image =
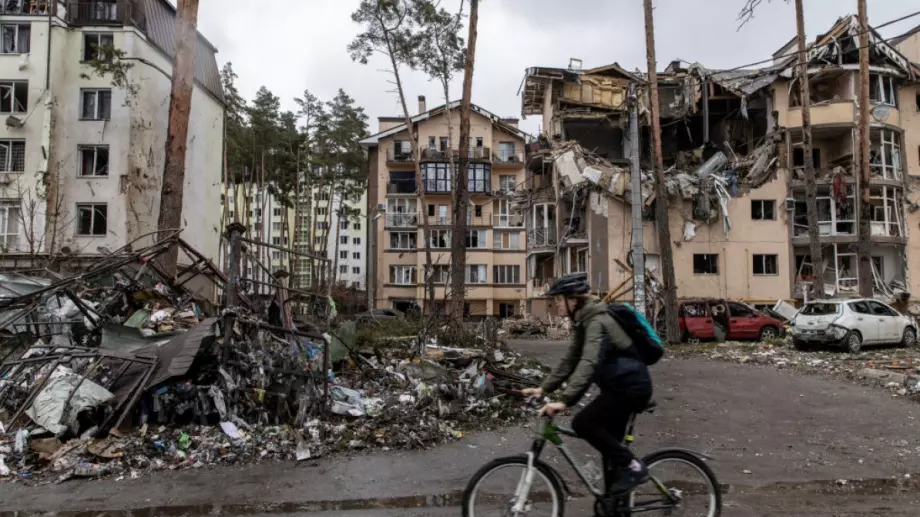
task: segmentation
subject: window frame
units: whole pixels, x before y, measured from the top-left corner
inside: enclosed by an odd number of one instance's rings
[[[26,139],[0,139],[0,147],[5,145],[9,146],[5,160],[0,161],[0,174],[17,174],[25,172],[26,164]],[[21,158],[20,163],[15,163],[16,152],[17,148],[21,148]],[[14,170],[14,165],[21,165],[21,170]]]
[[[776,200],[766,199],[751,199],[751,219],[755,221],[774,221],[777,219],[776,208]],[[760,209],[760,217],[755,217],[755,206],[759,205]],[[766,207],[770,207],[770,213],[771,217],[765,217]]]
[[[764,254],[752,254],[752,275],[757,276],[777,276],[779,273],[778,254],[771,254],[768,253]],[[768,263],[768,259],[772,257],[773,263],[773,272],[769,272]],[[760,260],[761,272],[757,273],[758,257]]]
[[[693,256],[693,274],[698,275],[715,276],[719,275],[719,253],[695,253]],[[697,260],[699,256],[701,259],[708,258],[710,265],[714,265],[714,272],[701,271],[702,267],[698,269],[698,265]],[[714,262],[711,257],[715,257]]]
[[[418,249],[418,232],[412,231],[391,231],[389,234],[389,245],[388,249],[395,250],[402,250],[406,251]],[[397,238],[397,243],[402,245],[402,236],[404,235],[406,239],[406,247],[392,247],[394,234]],[[415,236],[414,246],[412,236]]]
[[[493,278],[492,283],[496,285],[522,285],[521,276],[521,265],[493,265]]]
[[[80,121],[110,121],[112,113],[112,88],[80,88]],[[86,117],[86,94],[93,94],[95,97],[95,110],[94,117]],[[99,100],[101,94],[108,94],[108,112],[103,117],[99,117],[100,104]]]
[[[467,284],[474,284],[479,285],[484,284],[488,284],[488,268],[486,264],[467,264],[465,268],[465,280]],[[477,275],[476,273],[477,280],[473,279],[473,268],[476,268]]]
[[[107,209],[107,203],[86,202],[84,203],[76,203],[77,222],[75,230],[78,237],[106,237],[108,234],[107,219],[108,214]],[[82,209],[90,208],[90,212],[91,216],[89,226],[90,230],[89,233],[82,232]],[[100,233],[96,233],[96,217],[99,215],[98,208],[103,206],[106,210],[101,215],[104,221],[104,230]]]
[[[81,63],[87,63],[94,60],[106,62],[107,61],[111,61],[112,56],[107,56],[99,50],[105,45],[100,41],[104,37],[111,39],[110,46],[114,47],[114,32],[97,32],[83,32],[83,47],[81,57]],[[95,47],[96,56],[92,58],[87,58],[87,51],[90,50],[87,39],[96,37],[96,43]]]
[[[19,226],[21,219],[22,210],[21,201],[18,203],[12,200],[0,200],[0,249],[6,251],[17,248],[20,233]]]
[[[78,146],[80,158],[78,174],[78,177],[85,178],[92,178],[109,177],[110,161],[111,156],[108,145],[82,144]],[[105,173],[103,174],[87,174],[84,167],[86,163],[83,155],[88,151],[93,151],[93,168],[98,170],[99,151],[104,149],[106,158]]]
[[[29,82],[26,80],[2,80],[0,83],[0,114],[20,114],[28,112],[29,98]],[[5,101],[3,98],[3,88],[9,88],[10,96],[9,103],[10,101],[9,110],[6,110]],[[23,105],[17,102],[17,89],[21,87],[24,91],[25,97],[25,104]],[[17,109],[17,105],[21,106],[21,109]]]
[[[12,22],[10,23],[0,23],[0,54],[5,55],[16,55],[31,54],[31,23],[22,23]],[[11,26],[15,27],[15,35],[16,49],[11,52],[6,52],[3,43],[4,29]],[[24,26],[29,34],[25,42],[28,48],[24,49],[20,48],[20,43],[23,42],[20,34]]]

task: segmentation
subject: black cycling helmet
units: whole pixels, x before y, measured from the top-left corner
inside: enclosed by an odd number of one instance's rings
[[[569,296],[584,295],[589,293],[591,289],[588,283],[588,277],[587,273],[575,273],[562,276],[556,280],[545,295],[552,296],[560,295],[563,296]]]

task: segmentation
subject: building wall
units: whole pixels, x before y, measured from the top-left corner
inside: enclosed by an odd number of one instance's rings
[[[31,24],[31,46],[27,61],[18,55],[0,55],[0,80],[19,79],[29,81],[29,108],[23,128],[0,127],[0,138],[26,139],[26,172],[12,180],[0,194],[7,199],[23,199],[23,215],[34,222],[24,226],[33,228],[44,245],[50,245],[51,238],[43,235],[47,204],[43,201],[31,208],[28,202],[46,195],[38,180],[46,169],[58,177],[59,224],[53,236],[57,250],[65,246],[76,252],[95,253],[98,248],[116,249],[156,229],[164,163],[172,62],[149,42],[144,34],[132,27],[67,28],[58,18],[1,16],[4,22],[17,21]],[[187,148],[182,237],[210,259],[218,258],[223,134],[223,104],[196,83],[193,91]],[[110,77],[100,77],[82,62],[84,33],[111,33],[115,47],[125,51],[133,66],[128,73],[128,81],[137,87],[137,95],[128,95],[125,89],[113,87]],[[81,90],[85,88],[111,89],[111,115],[109,121],[81,120]],[[77,235],[77,203],[106,203],[106,234],[97,236]],[[108,145],[109,163],[108,176],[80,177],[80,145]],[[29,232],[21,232],[19,248],[26,251]],[[153,243],[152,237],[136,242],[135,247]]]
[[[786,194],[786,174],[781,170],[777,178],[744,195],[730,200],[728,213],[733,226],[726,236],[723,232],[721,219],[710,225],[697,221],[694,235],[689,241],[684,238],[685,227],[683,213],[691,213],[691,203],[686,201],[682,207],[671,206],[669,217],[678,294],[680,298],[715,297],[754,301],[760,300],[771,301],[791,298],[789,279],[790,269],[787,213],[784,209]],[[607,235],[610,257],[607,267],[613,288],[629,279],[629,272],[616,264],[615,258],[625,263],[631,244],[632,223],[629,206],[616,200],[611,200],[608,209]],[[775,200],[776,220],[756,221],[751,219],[751,200]],[[753,275],[753,258],[755,254],[777,255],[777,275]],[[695,274],[693,264],[695,254],[718,254],[718,274]],[[643,236],[647,255],[657,256],[660,252],[655,222],[645,222]],[[651,269],[655,268],[653,259],[647,266]]]
[[[323,199],[329,195],[328,187],[321,192],[318,187],[314,189],[312,205],[314,212],[311,238],[318,253],[325,240],[326,257],[330,260],[335,271],[336,282],[344,282],[349,286],[356,286],[361,290],[365,289],[367,281],[367,198],[368,194],[365,190],[359,198],[346,199],[343,204],[353,210],[359,214],[349,219],[347,229],[341,226],[342,220],[339,213],[341,195],[336,193],[329,199]],[[329,231],[319,230],[317,223],[329,221]],[[337,256],[337,252],[346,252],[346,257]],[[347,238],[346,244],[339,241],[343,237]],[[319,211],[326,211],[326,214],[319,214]],[[344,266],[345,270],[340,269]]]
[[[471,203],[481,206],[482,218],[472,217],[472,229],[485,231],[487,248],[467,251],[467,265],[486,265],[487,284],[468,285],[465,298],[470,305],[470,316],[499,315],[499,303],[520,303],[525,297],[526,270],[525,266],[526,246],[526,233],[523,227],[496,231],[519,234],[520,250],[493,250],[495,230],[493,226],[499,205],[491,196],[473,194]],[[402,231],[416,231],[419,248],[415,250],[390,250],[390,229],[386,227],[386,216],[382,217],[374,223],[376,244],[374,297],[377,308],[391,307],[393,300],[413,300],[420,304],[425,298],[422,272],[425,264],[424,238],[420,227],[422,220],[421,212],[427,210],[415,196],[410,197],[415,200],[419,216],[419,229],[402,229]],[[377,162],[368,168],[373,176],[370,182],[372,200],[368,206],[390,203],[390,211],[397,197],[386,195],[391,170],[414,171],[413,163],[388,166],[387,155],[397,140],[408,140],[408,135],[404,132],[381,140],[368,154]],[[475,112],[471,116],[471,139],[475,147],[477,138],[483,138],[483,147],[488,147],[493,155],[498,154],[500,142],[515,141],[515,153],[523,160],[525,145],[523,139],[504,130],[485,117]],[[418,124],[419,146],[424,149],[428,147],[430,137],[434,137],[436,146],[440,146],[440,138],[448,136],[447,116],[437,115]],[[389,285],[391,265],[415,265],[417,269],[417,284],[407,287]],[[491,187],[494,193],[498,191],[501,175],[514,175],[516,185],[524,181],[524,166],[520,164],[492,166]],[[494,284],[494,265],[516,265],[520,267],[521,280],[519,285]],[[452,196],[448,194],[428,194],[425,201],[430,205],[448,205],[448,214],[452,213]],[[458,147],[460,121],[459,108],[451,111],[454,148]],[[432,263],[449,265],[451,253],[441,250],[432,250]],[[437,287],[435,297],[438,302],[444,299],[444,287]],[[381,132],[396,126],[382,121],[380,128]]]

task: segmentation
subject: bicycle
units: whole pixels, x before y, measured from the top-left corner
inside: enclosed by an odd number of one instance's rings
[[[700,487],[709,489],[709,510],[701,515],[716,517],[721,515],[722,499],[721,488],[713,472],[705,462],[713,458],[682,448],[665,448],[650,453],[641,460],[650,472],[649,481],[624,495],[608,499],[602,488],[608,486],[609,465],[604,464],[602,474],[592,482],[563,442],[561,436],[579,438],[573,430],[554,424],[552,416],[545,416],[540,430],[527,454],[498,458],[481,468],[470,480],[463,494],[463,517],[479,517],[484,514],[475,505],[481,500],[486,509],[497,507],[504,510],[500,515],[522,516],[530,514],[536,503],[547,502],[551,505],[550,517],[563,517],[566,498],[575,495],[557,470],[539,459],[547,442],[557,448],[595,499],[594,510],[597,517],[624,517],[651,512],[659,512],[663,515],[672,515],[672,511],[684,508],[687,492]],[[661,481],[653,470],[666,462],[677,462],[690,466],[703,476],[704,482],[700,484],[691,484],[681,480],[668,485]],[[523,472],[512,477],[508,487],[514,486],[512,498],[480,491],[481,485],[492,474],[512,467],[523,467]],[[638,413],[653,413],[657,404],[653,400],[646,408],[630,417],[623,445],[629,447],[635,440],[633,433]],[[658,499],[648,499],[637,494],[642,487],[648,487]],[[538,477],[549,490],[544,492],[532,492]],[[600,489],[594,485],[600,476],[605,483]],[[532,398],[528,403],[534,408],[541,402]]]

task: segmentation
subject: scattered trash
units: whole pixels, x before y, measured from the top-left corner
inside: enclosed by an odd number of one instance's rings
[[[5,457],[4,455],[0,455],[0,477],[5,477],[10,475],[10,470],[5,463]]]

